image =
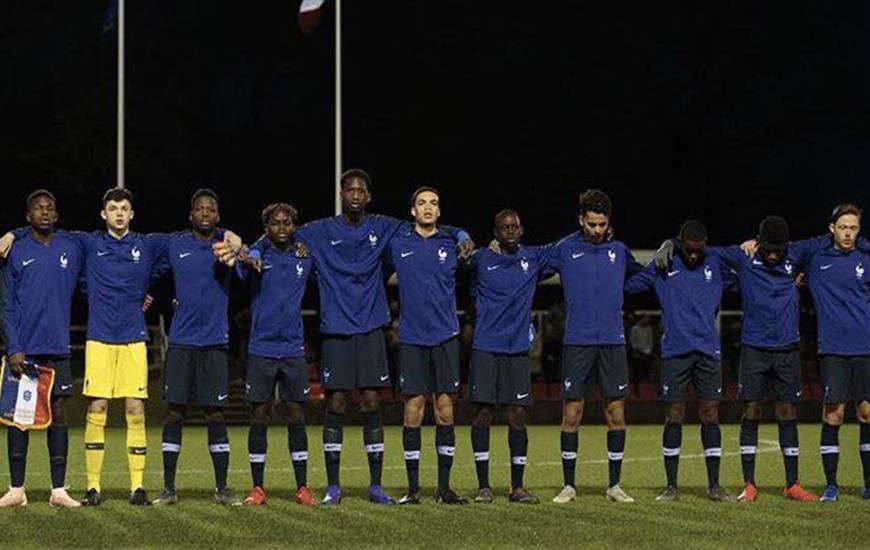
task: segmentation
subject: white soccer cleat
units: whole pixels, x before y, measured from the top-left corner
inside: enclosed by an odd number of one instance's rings
[[[62,487],[52,489],[49,504],[54,507],[73,508],[81,507],[81,503],[78,501],[71,498],[68,494],[66,488]]]
[[[8,491],[0,500],[0,508],[6,508],[26,506],[28,503],[27,497],[23,487],[10,487]]]
[[[576,496],[576,490],[574,487],[566,485],[560,492],[557,496],[553,498],[553,502],[559,504],[565,504],[575,500]]]
[[[606,497],[611,501],[621,503],[631,503],[635,502],[635,499],[629,495],[618,484],[610,487],[606,490]]]

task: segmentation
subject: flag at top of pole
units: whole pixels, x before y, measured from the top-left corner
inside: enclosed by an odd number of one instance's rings
[[[300,31],[306,35],[311,33],[319,23],[321,18],[323,4],[325,3],[325,0],[303,0],[300,6],[298,16],[298,23]]]

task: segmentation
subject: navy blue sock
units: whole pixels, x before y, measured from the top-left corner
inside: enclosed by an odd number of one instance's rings
[[[490,487],[489,478],[489,462],[490,428],[487,426],[478,426],[472,425],[471,430],[471,439],[472,447],[479,487],[481,489]]]
[[[327,482],[329,486],[336,486],[340,485],[340,459],[343,441],[343,430],[344,416],[331,413],[327,413],[325,417],[323,432],[323,444],[325,463],[327,474]]]
[[[455,450],[455,435],[454,426],[452,425],[440,425],[436,426],[436,436],[435,440],[437,456],[438,470],[438,479],[437,484],[439,492],[449,488],[449,481]]]
[[[668,486],[677,487],[678,473],[682,434],[682,423],[666,422],[664,426],[662,440],[664,463]]]
[[[564,486],[575,487],[575,472],[579,446],[579,436],[577,432],[566,432],[562,431],[560,434],[560,439],[561,455],[563,471]]]
[[[626,436],[626,429],[620,430],[609,430],[607,433],[607,444],[609,472],[609,486],[612,487],[620,483],[621,469],[623,458]]]
[[[305,424],[288,424],[288,445],[297,485],[297,489],[307,485],[307,473],[308,445],[307,432]]]
[[[701,438],[703,447],[708,478],[708,486],[711,487],[719,485],[719,478],[720,464],[722,452],[721,445],[721,431],[718,423],[716,424],[701,424]]]
[[[409,493],[414,493],[420,491],[419,480],[419,468],[421,445],[421,431],[420,427],[409,427],[405,426],[403,429],[403,445],[405,462],[408,481],[408,489]]]
[[[265,424],[253,424],[249,427],[248,440],[248,450],[253,486],[263,488],[264,486],[264,474],[268,445],[267,432],[268,426]]]
[[[164,424],[162,436],[162,450],[164,473],[164,487],[168,489],[175,489],[175,484],[177,467],[182,441],[182,428],[183,424],[179,422]]]
[[[7,432],[7,437],[8,447],[7,451],[10,470],[10,486],[19,488],[24,486],[26,470],[26,465],[29,442],[29,432],[21,430],[13,426],[9,426]]]
[[[859,448],[862,463],[864,482],[865,489],[866,488],[870,487],[870,423],[860,422]]]
[[[835,426],[825,423],[822,424],[820,443],[820,451],[827,485],[837,486],[837,476],[839,453],[839,426]]]
[[[745,418],[742,418],[739,440],[741,461],[744,483],[748,483],[755,484],[755,469],[758,438],[758,421]]]
[[[799,452],[798,429],[797,420],[791,420],[778,422],[779,440],[784,463],[786,488],[793,486],[798,480],[798,468]]]
[[[370,486],[381,485],[384,448],[384,434],[382,425],[380,412],[366,413],[364,416],[364,425],[363,436],[365,448],[367,454],[370,473]]]
[[[230,445],[228,439],[227,428],[225,422],[207,422],[207,433],[209,448],[213,464],[215,477],[215,486],[217,490],[222,490],[226,489],[230,450]]]
[[[527,462],[528,436],[527,428],[520,429],[522,430],[509,429],[508,438],[509,448],[511,460],[511,487],[514,489],[523,487],[524,468]]]
[[[67,425],[53,424],[47,430],[47,442],[50,464],[52,488],[63,488],[65,485],[65,478],[67,466],[68,448],[69,444],[68,429]]]

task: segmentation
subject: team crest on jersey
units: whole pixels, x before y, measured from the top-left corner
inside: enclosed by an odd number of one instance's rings
[[[524,258],[522,258],[520,262],[521,269],[522,269],[524,273],[528,273],[529,266],[529,262]]]
[[[62,268],[65,269],[68,267],[68,257],[66,253],[62,253],[59,258],[59,263]]]
[[[302,277],[304,273],[304,269],[301,262],[297,262],[296,267],[297,278],[301,278]]]
[[[784,264],[784,268],[785,270],[788,275],[792,275],[793,271],[793,266],[787,259]]]
[[[617,256],[615,252],[612,249],[608,249],[608,257],[611,264],[615,264]]]
[[[446,249],[444,247],[440,247],[437,252],[439,261],[443,263],[444,262],[446,262],[448,254]]]
[[[706,283],[711,283],[713,278],[713,273],[712,269],[708,266],[705,265],[703,271]]]
[[[859,279],[863,279],[864,272],[863,263],[859,263],[856,267],[855,269],[856,277]]]
[[[138,262],[140,259],[141,253],[138,248],[134,246],[131,250],[131,255],[133,259],[134,262]]]
[[[369,237],[368,237],[370,245],[373,247],[377,246],[378,238],[374,233],[370,233]]]

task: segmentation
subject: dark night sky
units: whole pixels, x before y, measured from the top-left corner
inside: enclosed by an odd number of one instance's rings
[[[405,0],[390,2],[344,0],[345,164],[366,167],[375,177],[373,210],[403,217],[411,190],[424,182],[442,189],[445,221],[468,228],[482,242],[495,212],[508,205],[520,209],[530,241],[551,240],[574,229],[577,192],[591,185],[605,188],[615,200],[617,234],[631,246],[649,248],[675,231],[681,220],[694,215],[706,220],[715,242],[731,242],[750,235],[764,213],[782,213],[790,219],[795,237],[822,232],[831,206],[844,199],[865,203],[870,172],[870,8],[861,2],[759,3],[682,2],[598,3],[562,0],[489,2]],[[128,185],[137,193],[137,229],[170,230],[186,225],[187,199],[198,184],[213,185],[223,197],[223,224],[255,237],[259,211],[266,202],[288,199],[299,207],[304,220],[332,213],[332,9],[314,35],[301,39],[294,23],[298,0],[224,1],[128,1],[127,28]],[[5,192],[0,211],[5,228],[21,224],[26,193],[42,184],[57,192],[66,227],[96,228],[100,194],[114,182],[115,46],[102,32],[107,1],[2,0],[0,11],[0,105],[3,113],[0,171]]]

